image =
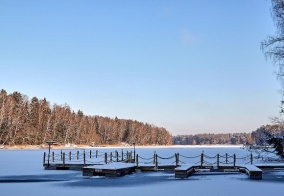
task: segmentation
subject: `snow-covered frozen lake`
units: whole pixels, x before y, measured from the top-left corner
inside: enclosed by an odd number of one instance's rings
[[[247,175],[240,173],[231,174],[225,173],[216,175],[205,173],[201,173],[195,174],[187,179],[176,179],[173,172],[137,172],[133,174],[117,178],[95,177],[83,177],[81,171],[64,171],[44,170],[42,165],[43,157],[43,152],[47,152],[47,150],[0,150],[0,196],[33,195],[49,196],[66,195],[70,196],[85,195],[126,195],[124,196],[133,195],[137,196],[154,195],[196,195],[225,196],[229,195],[233,196],[248,195],[264,195],[273,194],[278,195],[284,192],[284,172],[280,171],[274,172],[264,172],[262,180],[250,180]],[[201,147],[177,147],[155,148],[136,148],[136,153],[143,157],[152,157],[155,151],[160,157],[169,157],[176,153],[186,156],[192,156],[199,155],[203,152],[209,156],[214,156],[218,153],[221,155],[227,153],[231,155],[235,153],[237,157],[245,157],[251,153],[239,147]],[[97,150],[101,152],[121,151],[121,148],[95,148],[91,151]],[[124,152],[133,150],[133,148],[123,148]],[[181,157],[181,161],[186,162],[187,160]],[[57,154],[60,151],[55,150]],[[86,152],[90,150],[86,148]],[[75,149],[76,151],[82,149]]]

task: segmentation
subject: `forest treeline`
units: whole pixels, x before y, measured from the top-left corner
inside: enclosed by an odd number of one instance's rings
[[[240,144],[253,143],[253,139],[251,135],[251,133],[239,133],[217,134],[213,134],[207,133],[209,134],[205,134],[185,135],[180,135],[176,136],[172,139],[174,144],[185,145],[205,145],[224,144],[230,144],[235,145]]]
[[[135,142],[138,145],[168,145],[172,144],[172,136],[166,129],[133,120],[103,117],[101,116],[90,116],[86,115],[81,111],[75,112],[67,105],[59,105],[55,104],[51,105],[46,99],[39,99],[36,97],[29,99],[26,95],[16,92],[9,94],[2,89],[0,93],[0,145],[39,145],[43,144],[48,140],[54,140],[61,144],[83,144],[90,145],[113,144],[120,144],[122,143],[131,144]]]
[[[213,134],[209,134],[211,133],[206,134],[186,135],[182,135],[174,136],[173,139],[173,144],[178,145],[208,145],[221,144],[240,145],[238,144],[251,145],[256,144],[258,145],[263,144],[263,139],[265,139],[268,132],[269,133],[270,133],[277,136],[278,135],[283,137],[284,133],[284,127],[279,125],[265,125],[258,128],[250,133],[235,133]]]
[[[16,92],[9,94],[3,88],[0,93],[0,145],[39,145],[43,144],[48,140],[54,140],[61,144],[82,144],[95,146],[98,145],[119,145],[123,143],[127,144],[148,145],[199,145],[230,144],[234,145],[241,144],[257,144],[261,143],[267,132],[284,136],[283,127],[279,125],[265,125],[250,133],[205,134],[187,135],[180,135],[173,137],[166,129],[145,123],[139,122],[135,120],[113,118],[98,116],[90,116],[86,115],[81,111],[74,112],[68,105],[59,105],[55,104],[51,105],[46,99],[39,99],[36,97],[29,99],[26,95]]]

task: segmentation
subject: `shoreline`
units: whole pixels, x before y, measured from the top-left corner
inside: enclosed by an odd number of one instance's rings
[[[140,146],[134,146],[137,148],[236,148],[243,147],[243,145],[233,145],[225,144],[223,145],[164,145],[158,146],[154,145]],[[68,144],[66,145],[53,145],[52,144],[51,149],[84,149],[103,148],[133,148],[133,145],[100,145],[96,146],[82,145],[78,145]],[[44,144],[46,145],[15,145],[11,146],[7,145],[0,146],[0,150],[30,150],[49,149],[48,145]]]

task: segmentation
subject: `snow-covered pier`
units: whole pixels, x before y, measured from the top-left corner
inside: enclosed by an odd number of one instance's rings
[[[71,151],[66,153],[61,150],[59,154],[54,153],[48,154],[44,153],[43,162],[44,168],[48,170],[83,170],[83,176],[99,176],[116,177],[126,175],[138,171],[162,171],[169,170],[175,173],[175,178],[187,178],[191,175],[202,171],[219,173],[226,172],[240,172],[245,173],[252,179],[262,179],[262,169],[267,169],[284,168],[284,165],[254,165],[253,162],[253,158],[252,154],[242,157],[238,157],[234,154],[232,155],[226,154],[222,155],[218,154],[215,156],[208,156],[202,152],[200,155],[192,156],[187,156],[177,153],[176,152],[173,156],[165,157],[160,156],[155,152],[153,156],[147,158],[139,156],[140,155],[128,151],[124,154],[123,149],[120,154],[118,151],[105,153],[97,151],[93,152],[91,150],[87,152],[85,151],[77,152]]]

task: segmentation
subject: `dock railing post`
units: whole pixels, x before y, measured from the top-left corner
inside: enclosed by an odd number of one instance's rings
[[[201,169],[203,167],[204,157],[204,153],[202,151],[201,156]]]
[[[226,152],[226,165],[228,162],[228,154]]]
[[[107,153],[105,153],[105,160],[104,161],[106,165],[107,163]]]
[[[69,155],[69,161],[73,160],[72,159],[72,154],[70,150]]]
[[[252,152],[250,156],[251,166],[253,163],[253,157]]]
[[[139,157],[137,153],[136,156],[136,167],[138,167],[139,162],[138,164],[138,159]]]
[[[113,159],[112,153],[111,151],[110,154],[110,161],[112,164],[112,157]]]
[[[119,155],[117,150],[116,153],[116,162],[119,162]]]
[[[52,162],[54,162],[54,152],[52,152]]]
[[[219,158],[219,152],[217,155],[217,169],[219,169],[219,160],[220,156]]]
[[[65,152],[63,152],[63,157],[62,158],[63,162],[63,166],[65,166]]]
[[[159,155],[155,154],[155,168],[158,169],[158,156]]]
[[[236,165],[236,155],[234,153],[234,169]]]
[[[84,167],[86,163],[86,156],[85,149],[83,155]]]
[[[121,152],[121,158],[122,156],[121,161],[125,160],[124,159],[124,157],[123,148]]]
[[[90,160],[92,157],[92,153],[90,149]]]
[[[43,159],[43,164],[44,166],[46,159],[45,161],[46,157],[46,152],[44,152]]]
[[[98,150],[96,150],[96,159],[98,156]]]
[[[177,153],[175,154],[176,162],[176,167],[178,167],[179,163],[179,153]]]
[[[79,151],[77,151],[77,161],[79,158]]]
[[[156,162],[156,152],[154,152],[153,160],[153,164],[157,163]]]
[[[63,153],[61,149],[61,155],[60,153],[61,157],[61,161],[63,161]]]

